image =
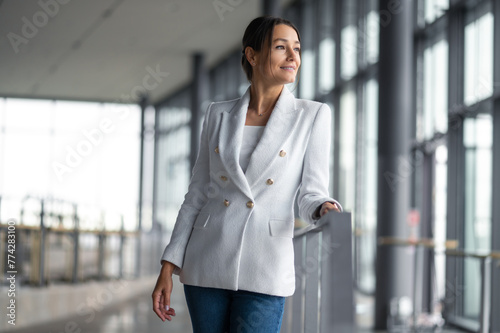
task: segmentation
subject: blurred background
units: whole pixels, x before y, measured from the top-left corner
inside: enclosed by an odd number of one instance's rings
[[[500,332],[500,271],[500,1],[494,0],[95,0],[5,0],[0,3],[0,251],[2,315],[9,302],[10,272],[16,270],[16,326],[1,319],[0,331],[33,331],[134,332],[147,331],[190,332],[190,324],[179,283],[175,297],[179,305],[176,323],[162,324],[150,310],[149,297],[160,267],[159,262],[187,188],[198,149],[200,129],[206,107],[210,102],[239,98],[249,85],[241,68],[241,37],[251,19],[267,13],[294,21],[301,33],[302,63],[299,82],[289,87],[297,97],[328,103],[332,111],[332,139],[330,192],[352,215],[352,263],[353,285],[342,286],[355,293],[354,316],[357,331],[403,331],[408,324],[434,330]],[[297,332],[308,331],[307,320]],[[15,238],[15,254],[8,245]]]

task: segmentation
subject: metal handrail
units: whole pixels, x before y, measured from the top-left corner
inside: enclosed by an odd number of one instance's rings
[[[351,215],[347,213],[329,213],[324,216],[315,224],[294,231],[295,275],[296,286],[294,295],[286,299],[284,319],[281,332],[293,333],[306,332],[354,332],[354,284],[352,272],[352,236]]]
[[[141,232],[125,230],[123,216],[121,216],[121,227],[117,230],[106,230],[103,221],[99,220],[100,229],[80,228],[80,218],[77,205],[63,200],[33,198],[27,195],[19,204],[19,220],[11,218],[7,221],[0,221],[0,270],[6,273],[8,264],[7,259],[7,236],[14,228],[16,236],[15,256],[11,255],[11,259],[15,257],[16,268],[20,282],[28,282],[33,285],[44,286],[50,282],[51,276],[50,271],[54,272],[55,264],[60,268],[59,278],[70,279],[73,284],[79,282],[84,278],[85,268],[82,264],[81,259],[90,257],[82,255],[84,249],[80,243],[81,237],[95,237],[98,243],[90,242],[97,245],[96,252],[97,257],[90,260],[96,260],[97,275],[92,278],[104,279],[109,277],[120,278],[124,277],[125,258],[124,253],[125,245],[128,239],[138,239],[143,236]],[[22,223],[26,216],[26,202],[33,199],[38,219],[37,225],[32,224],[37,220],[32,220],[30,225]],[[105,276],[105,269],[107,260],[117,260],[116,271],[109,276]],[[46,201],[57,204],[57,210],[47,210]],[[47,225],[47,218],[55,218],[56,225]],[[63,255],[63,261],[50,259],[55,255]],[[56,221],[64,221],[70,222],[71,227],[64,226]],[[138,261],[141,259],[127,256],[127,260],[134,260]],[[5,207],[5,202],[0,196],[0,204]],[[117,241],[107,242],[111,238],[117,238]],[[132,274],[138,276],[139,272],[132,270]],[[104,255],[112,250],[113,256]],[[93,272],[92,266],[86,266]],[[50,245],[57,245],[56,250]]]
[[[414,239],[394,237],[379,237],[378,241],[378,245],[407,246],[423,247],[427,248],[435,253],[441,253],[447,256],[479,259],[481,267],[481,304],[479,320],[479,328],[478,332],[483,333],[489,332],[491,305],[490,295],[491,285],[491,278],[492,260],[497,260],[500,268],[500,252],[494,251],[471,251],[458,248],[459,245],[457,240],[446,240],[444,244],[437,244],[431,239]],[[415,288],[413,297],[415,301],[417,291]],[[414,317],[415,319],[417,309],[414,306]],[[415,275],[418,274],[418,267],[415,267]],[[415,266],[419,261],[415,260]],[[417,276],[414,277],[416,281]],[[414,318],[414,323],[416,322]]]

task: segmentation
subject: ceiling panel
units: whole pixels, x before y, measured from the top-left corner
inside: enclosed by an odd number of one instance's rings
[[[222,13],[217,11],[212,0],[46,0],[0,0],[0,96],[10,97],[49,98],[106,101],[134,101],[138,91],[146,89],[154,103],[190,81],[191,71],[191,55],[197,51],[205,52],[207,66],[211,66],[238,47],[245,28],[251,19],[259,15],[261,0],[230,1],[222,0],[228,10]]]

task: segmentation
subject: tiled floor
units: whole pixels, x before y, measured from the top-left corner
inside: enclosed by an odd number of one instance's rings
[[[174,290],[171,304],[176,310],[177,315],[172,322],[163,322],[151,311],[151,299],[149,294],[145,294],[117,306],[98,312],[94,318],[90,318],[90,316],[81,316],[28,328],[20,330],[14,330],[8,332],[27,333],[60,333],[64,332],[79,333],[158,333],[162,332],[171,333],[190,333],[192,332],[187,309],[183,294],[182,286],[175,277],[174,280]],[[361,327],[357,331],[360,333],[370,333],[375,331],[369,329],[370,323],[370,312],[373,306],[373,302],[368,298],[358,297],[358,313],[357,320]],[[441,333],[445,333],[462,332],[456,330],[445,330]]]
[[[151,298],[150,294],[146,294],[119,305],[112,308],[97,312],[94,318],[88,315],[70,318],[66,320],[54,322],[24,329],[8,331],[6,332],[27,333],[60,333],[64,332],[79,333],[155,333],[159,332],[174,333],[188,333],[192,332],[187,307],[183,295],[182,286],[175,277],[174,279],[174,290],[172,296],[171,305],[175,308],[177,316],[170,322],[163,322],[152,312]]]

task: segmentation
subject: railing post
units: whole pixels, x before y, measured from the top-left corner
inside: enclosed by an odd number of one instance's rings
[[[121,228],[120,237],[119,256],[119,277],[122,278],[123,278],[124,263],[124,254],[123,256],[124,250],[124,242],[125,238],[124,229],[124,218],[122,214],[121,216]]]
[[[294,247],[296,288],[294,296],[287,299],[281,332],[292,333],[315,332],[327,333],[336,332],[354,332],[354,306],[352,260],[352,237],[351,214],[347,213],[330,213],[323,217],[314,225],[295,231]]]
[[[304,310],[303,306],[304,302],[304,290],[305,276],[301,268],[303,267],[303,260],[304,238],[300,237],[297,241],[294,242],[295,270],[295,280],[296,286],[294,295],[292,300],[292,304],[291,308],[292,312],[292,318],[291,323],[292,325],[290,333],[302,333],[304,325]]]
[[[39,285],[42,286],[45,284],[45,278],[44,273],[45,267],[45,238],[46,230],[44,224],[44,217],[45,213],[44,208],[44,201],[42,198],[40,201],[40,209],[41,207],[40,214],[40,248],[39,259],[40,263],[39,268]]]
[[[77,205],[75,204],[73,205],[74,209],[74,214],[73,219],[74,223],[73,242],[73,264],[72,281],[73,283],[77,283],[78,277],[79,255],[79,219],[77,209]]]
[[[354,332],[354,306],[352,260],[352,238],[351,213],[331,213],[326,216],[328,220],[323,230],[322,250],[321,294],[326,296],[321,298],[321,307],[320,332]]]
[[[104,278],[104,267],[105,247],[105,239],[106,237],[104,233],[104,230],[98,233],[98,279],[101,280]]]
[[[488,256],[480,258],[481,270],[481,300],[482,300],[480,308],[480,333],[489,333],[490,320],[491,290],[491,257]]]
[[[304,322],[305,320],[304,332],[319,332],[318,312],[321,317],[320,300],[318,297],[321,285],[320,283],[322,254],[320,246],[321,234],[320,232],[312,232],[305,235],[305,259],[303,269],[305,272],[304,310]]]

